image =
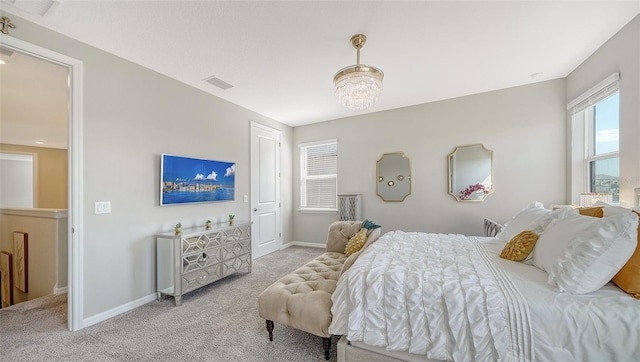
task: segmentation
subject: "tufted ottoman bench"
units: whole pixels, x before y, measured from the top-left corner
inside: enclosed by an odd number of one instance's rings
[[[332,305],[331,296],[334,291],[343,266],[347,258],[344,254],[345,247],[351,237],[359,231],[362,223],[358,221],[339,221],[330,225],[327,241],[327,252],[310,261],[303,266],[278,280],[262,292],[258,299],[258,308],[260,317],[265,319],[270,341],[273,341],[274,322],[286,325],[322,337],[325,357],[328,361],[331,345],[331,335],[328,331],[332,318],[331,309]],[[366,241],[378,239],[381,229],[375,229],[369,235]]]

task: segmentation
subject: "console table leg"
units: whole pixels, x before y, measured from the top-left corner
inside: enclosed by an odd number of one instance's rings
[[[325,360],[329,360],[330,356],[331,340],[330,336],[329,338],[323,337],[323,347],[325,355]]]
[[[269,340],[272,341],[273,341],[273,336],[274,322],[270,320],[266,320],[266,327],[269,334]]]

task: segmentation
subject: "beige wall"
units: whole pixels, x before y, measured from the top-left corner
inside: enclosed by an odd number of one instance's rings
[[[640,16],[636,16],[633,20],[617,33],[567,77],[567,100],[571,101],[615,72],[620,72],[619,90],[620,94],[620,127],[619,131],[620,159],[620,206],[633,206],[634,198],[634,188],[640,187]],[[571,190],[567,187],[567,201],[571,198]],[[572,119],[568,114],[567,123]],[[571,170],[566,170],[570,176]]]
[[[84,319],[90,318],[153,295],[155,291],[155,253],[153,234],[171,229],[179,220],[184,226],[201,225],[208,219],[222,219],[233,213],[239,219],[250,219],[250,203],[243,203],[243,195],[250,195],[250,120],[279,129],[283,132],[282,146],[283,244],[291,241],[291,161],[292,129],[276,121],[201,91],[103,51],[41,27],[11,14],[12,23],[16,24],[12,36],[82,61],[84,69],[83,117],[83,192],[84,224],[77,226],[83,229],[84,267],[83,271]],[[236,201],[230,202],[159,207],[159,189],[160,157],[162,153],[232,161],[236,162]],[[96,215],[92,212],[96,201],[110,201],[112,213]]]
[[[338,192],[359,192],[363,194],[363,217],[371,219],[382,225],[383,231],[398,230],[421,231],[482,235],[483,218],[488,217],[502,222],[529,203],[538,199],[546,205],[564,203],[565,187],[564,133],[565,109],[565,88],[563,78],[535,84],[343,119],[294,128],[294,144],[333,138],[338,138]],[[480,143],[494,151],[495,192],[483,202],[458,202],[448,194],[447,157],[456,146]],[[376,194],[376,161],[385,153],[403,151],[412,161],[412,194],[402,202],[383,202]],[[325,242],[329,224],[337,219],[337,215],[311,214],[294,212],[294,240],[308,242]],[[299,208],[299,154],[294,153],[294,208]]]
[[[29,153],[37,155],[37,203],[36,207],[43,208],[66,209],[68,197],[68,183],[67,150],[50,148],[35,147],[5,144],[0,144],[0,152],[6,152]]]
[[[0,250],[12,253],[15,259],[16,252],[13,243],[13,232],[18,231],[27,233],[28,237],[27,247],[28,257],[28,290],[27,294],[14,287],[14,300],[15,304],[54,293],[56,289],[67,287],[67,211],[51,209],[0,209]]]

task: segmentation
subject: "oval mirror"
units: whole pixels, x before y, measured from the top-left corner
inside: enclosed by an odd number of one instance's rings
[[[456,147],[454,151],[448,156],[449,178],[449,193],[458,201],[482,201],[494,191],[493,170],[493,151],[487,149],[481,144],[462,146]]]
[[[377,194],[385,201],[391,201],[402,202],[411,192],[411,165],[410,159],[401,152],[395,153],[385,153],[377,163]]]

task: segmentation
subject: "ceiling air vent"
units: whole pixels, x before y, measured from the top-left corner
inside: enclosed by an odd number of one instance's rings
[[[56,5],[56,1],[50,0],[14,0],[10,2],[12,2],[14,6],[31,14],[35,14],[44,17],[48,14],[51,9]]]
[[[209,78],[207,78],[203,80],[221,89],[225,90],[233,87],[234,86],[230,84],[214,76]]]

